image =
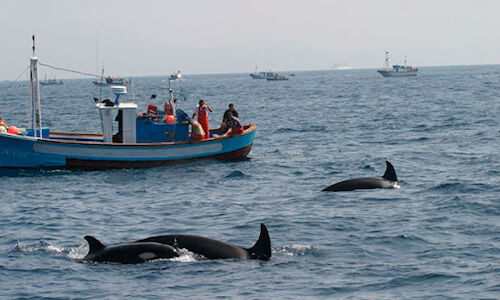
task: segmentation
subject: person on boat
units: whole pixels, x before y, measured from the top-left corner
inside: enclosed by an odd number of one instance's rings
[[[239,117],[238,113],[234,108],[234,107],[233,103],[230,103],[228,108],[225,112],[223,116],[223,120],[221,125],[221,129],[224,134],[230,127],[231,127],[229,123],[230,121],[229,115],[230,113],[235,117]]]
[[[230,126],[228,130],[225,134],[225,135],[229,135],[242,134],[244,131],[243,124],[241,120],[233,115],[230,111],[228,115],[229,123],[228,121],[228,126]]]
[[[164,117],[165,121],[167,121],[169,116],[174,116],[174,102],[173,104],[171,100],[169,100],[165,103],[164,110]],[[175,99],[174,100],[175,102]]]
[[[200,99],[196,110],[193,114],[191,119],[194,119],[195,115],[198,114],[198,122],[202,127],[204,131],[205,135],[205,138],[210,138],[209,133],[209,124],[208,111],[213,112],[212,108],[207,104],[204,100]]]
[[[9,132],[7,130],[8,127],[5,121],[5,119],[4,121],[1,115],[0,116],[0,133],[5,133]]]
[[[203,140],[205,138],[205,134],[204,130],[199,122],[192,120],[191,123],[192,128],[191,135],[191,139],[195,141],[199,140]]]

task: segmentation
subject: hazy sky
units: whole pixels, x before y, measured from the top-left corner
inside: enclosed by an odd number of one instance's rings
[[[348,64],[355,68],[381,67],[384,62],[384,51],[389,49],[393,62],[402,62],[404,55],[412,65],[421,66],[485,64],[500,64],[500,0],[410,0],[243,0],[180,0],[176,1],[120,0],[39,0],[35,1],[13,0],[0,0],[0,79],[14,80],[27,65],[31,50],[31,35],[35,32],[37,39],[37,54],[41,62],[93,73],[97,72],[97,53],[99,52],[99,69],[104,65],[107,74],[136,75],[167,75],[180,68],[184,73],[221,73],[254,71],[255,65],[264,70],[306,70],[329,69],[335,64]],[[40,73],[65,78],[75,75],[42,68]]]

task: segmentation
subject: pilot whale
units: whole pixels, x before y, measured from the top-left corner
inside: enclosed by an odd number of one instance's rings
[[[390,162],[386,160],[386,170],[383,176],[379,176],[362,178],[356,178],[343,181],[336,183],[325,188],[321,191],[331,191],[335,192],[342,191],[350,191],[358,189],[364,189],[387,188],[392,188],[399,187],[398,180],[394,168]]]
[[[83,261],[103,262],[110,262],[128,264],[140,263],[154,259],[179,257],[179,255],[176,249],[170,246],[163,244],[151,242],[138,243],[134,243],[115,246],[105,246],[93,236],[84,236],[89,245],[89,252],[83,259]]]
[[[215,240],[205,237],[193,235],[186,235],[180,234],[155,236],[136,241],[136,243],[152,242],[164,244],[180,249],[186,249],[191,252],[201,255],[208,259],[227,259],[231,258],[244,259],[250,259],[269,260],[271,257],[271,244],[268,231],[265,225],[261,223],[261,228],[260,235],[256,243],[250,248],[245,248],[220,241]]]

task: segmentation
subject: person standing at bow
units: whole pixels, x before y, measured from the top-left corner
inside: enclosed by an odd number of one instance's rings
[[[207,139],[210,137],[209,130],[209,125],[208,112],[213,112],[212,108],[207,104],[204,100],[200,99],[196,111],[192,114],[192,118],[193,120],[196,114],[198,115],[198,122],[202,127],[204,131],[205,135],[204,138]]]

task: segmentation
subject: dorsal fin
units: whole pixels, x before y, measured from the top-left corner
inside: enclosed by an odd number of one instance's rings
[[[83,238],[88,241],[89,247],[89,254],[92,254],[100,251],[106,247],[98,240],[94,237],[88,235]]]
[[[386,166],[387,164],[386,170],[383,176],[382,176],[383,178],[393,182],[398,182],[395,170],[391,163],[388,161],[386,161]]]
[[[251,248],[247,249],[246,249],[252,259],[269,260],[271,257],[271,244],[269,235],[268,231],[266,227],[262,222],[261,224],[261,228],[260,235],[256,243]]]

